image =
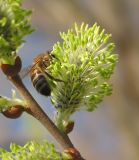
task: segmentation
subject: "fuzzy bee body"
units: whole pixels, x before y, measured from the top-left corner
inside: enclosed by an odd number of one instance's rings
[[[41,94],[46,96],[50,96],[51,92],[50,86],[49,85],[46,79],[46,78],[42,73],[42,72],[37,69],[33,69],[35,70],[31,71],[30,75],[32,83],[35,89]]]
[[[48,71],[48,67],[49,67],[52,60],[52,58],[57,58],[55,57],[48,52],[45,53],[39,54],[38,56],[34,58],[32,65],[27,68],[20,73],[20,77],[23,78],[27,75],[30,74],[31,80],[33,85],[37,91],[41,94],[45,96],[50,96],[51,94],[51,89],[49,84],[47,80],[49,78],[55,81],[61,82],[65,82],[61,80],[53,77]]]
[[[50,64],[50,62],[52,59],[51,54],[50,56],[49,52],[47,52],[45,53],[40,54],[35,58],[34,58],[32,66],[30,71],[30,75],[32,83],[36,90],[41,94],[46,96],[50,96],[51,92],[51,91],[48,81],[46,80],[47,74],[46,75],[47,71],[46,73],[47,68]],[[44,74],[45,72],[45,76]]]

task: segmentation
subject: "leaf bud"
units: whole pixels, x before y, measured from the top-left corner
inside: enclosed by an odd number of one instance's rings
[[[65,127],[65,133],[68,134],[73,130],[74,126],[74,121],[69,121],[67,125]]]
[[[15,60],[15,64],[14,65],[6,64],[1,64],[1,68],[5,75],[10,76],[12,77],[16,75],[20,72],[22,65],[22,64],[21,60],[19,56],[17,56]]]
[[[5,117],[13,119],[19,118],[22,114],[24,110],[23,107],[24,106],[17,105],[15,106],[14,106],[7,110],[1,113],[5,116]]]

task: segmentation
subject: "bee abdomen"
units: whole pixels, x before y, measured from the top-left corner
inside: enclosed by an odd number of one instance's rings
[[[33,85],[39,93],[46,96],[50,96],[51,92],[50,86],[49,85],[45,77],[44,78],[44,74],[43,76],[40,72],[40,74],[32,75],[31,78]]]

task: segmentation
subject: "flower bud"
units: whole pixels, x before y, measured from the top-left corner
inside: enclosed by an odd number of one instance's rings
[[[7,76],[11,76],[12,77],[16,75],[20,72],[22,65],[22,64],[21,60],[19,56],[17,56],[15,60],[15,64],[14,65],[6,64],[1,64],[1,68],[5,75],[6,74]]]
[[[68,134],[73,130],[74,126],[74,121],[69,121],[67,125],[65,127],[65,133]]]
[[[5,116],[5,117],[13,119],[19,118],[22,114],[24,110],[22,106],[18,105],[14,106],[7,110],[1,113]]]
[[[79,160],[81,158],[80,154],[77,149],[73,148],[69,148],[65,150],[64,149],[64,153],[65,153],[71,156],[72,160]]]

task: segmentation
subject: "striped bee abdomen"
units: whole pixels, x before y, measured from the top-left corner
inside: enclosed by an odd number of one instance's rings
[[[41,72],[42,71],[37,70],[39,69],[35,69],[30,73],[32,84],[33,82],[33,85],[39,93],[46,96],[50,96],[51,92],[50,86],[49,85],[45,77]]]

